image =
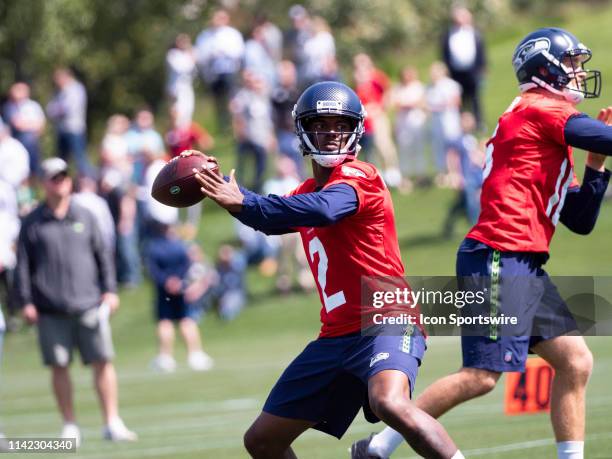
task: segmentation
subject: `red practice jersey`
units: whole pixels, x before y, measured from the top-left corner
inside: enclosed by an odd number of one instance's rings
[[[401,260],[395,225],[394,211],[390,194],[374,165],[356,160],[336,166],[324,188],[341,183],[347,184],[354,188],[359,202],[357,211],[352,215],[344,218],[332,225],[323,227],[304,227],[296,228],[300,233],[309,264],[316,282],[322,305],[320,316],[322,324],[320,337],[333,337],[359,332],[361,328],[361,276],[387,276],[400,277],[404,275],[404,268]],[[291,194],[302,194],[316,191],[315,181],[311,178],[302,183]]]
[[[477,223],[468,234],[468,238],[475,239],[501,251],[534,252],[547,252],[562,210],[568,187],[578,183],[574,174],[572,148],[565,143],[564,130],[567,121],[571,116],[579,113],[573,104],[543,89],[529,91],[516,98],[501,117],[492,137],[488,140],[481,199],[481,213]]]

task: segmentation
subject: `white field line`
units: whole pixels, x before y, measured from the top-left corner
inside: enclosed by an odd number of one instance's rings
[[[200,413],[202,416],[211,415],[219,416],[226,412],[232,412],[252,410],[263,406],[263,399],[249,398],[244,398],[240,399],[232,399],[217,401],[193,401],[170,404],[145,405],[134,407],[128,409],[124,408],[130,418],[144,417],[148,419],[154,419],[158,416],[175,416],[190,413]],[[58,419],[58,415],[56,410],[53,409],[49,411],[37,413],[30,413],[14,415],[4,415],[5,424],[19,422],[28,423],[35,423],[39,421],[53,421]]]
[[[554,447],[554,441],[552,437],[549,438],[532,440],[495,446],[461,451],[468,458],[476,456],[483,456],[494,453],[499,453],[517,451],[548,446],[550,447]],[[587,435],[585,439],[586,442],[612,438],[612,432],[608,432],[606,433],[599,433]],[[421,456],[411,456],[407,459],[419,459]]]

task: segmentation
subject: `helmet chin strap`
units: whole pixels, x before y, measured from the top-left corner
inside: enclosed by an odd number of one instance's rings
[[[311,157],[316,163],[323,167],[328,168],[333,168],[343,163],[349,155],[345,153],[344,154],[330,155],[323,155],[319,154],[309,153],[307,156]]]
[[[571,88],[565,87],[562,91],[555,88],[549,84],[535,76],[532,76],[533,83],[526,83],[519,85],[520,90],[523,92],[537,87],[541,87],[548,90],[554,94],[561,96],[567,101],[574,104],[578,104],[584,100],[584,95],[581,91]]]

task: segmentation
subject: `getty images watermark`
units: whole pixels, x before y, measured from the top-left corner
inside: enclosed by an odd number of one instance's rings
[[[406,278],[390,277],[363,277],[362,282],[362,333],[368,335],[404,333],[415,326],[422,327],[428,335],[449,336],[484,336],[494,339],[504,336],[557,336],[569,334],[612,336],[612,278],[596,277],[557,277],[507,276],[502,279],[498,277],[472,276],[463,278],[435,276],[415,277]]]

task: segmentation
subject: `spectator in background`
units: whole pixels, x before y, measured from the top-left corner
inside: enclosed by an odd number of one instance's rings
[[[303,45],[303,65],[299,70],[300,84],[304,87],[320,81],[324,81],[326,73],[329,73],[329,62],[335,60],[336,52],[335,41],[327,23],[322,17],[316,16],[310,20],[311,28],[311,33],[305,41]]]
[[[460,119],[461,87],[453,80],[449,78],[446,66],[440,62],[434,62],[430,67],[430,76],[431,82],[426,91],[426,102],[427,108],[430,113],[431,125],[431,141],[434,160],[437,173],[436,182],[438,186],[447,186],[448,173],[447,160],[447,152],[450,145],[458,140],[461,135]]]
[[[227,129],[229,122],[228,103],[235,90],[244,54],[244,42],[241,33],[236,29],[230,26],[230,15],[225,9],[214,10],[211,20],[210,27],[202,31],[196,39],[196,50],[197,62],[203,79],[214,97],[217,117],[218,127],[223,130]]]
[[[100,183],[100,193],[107,203],[113,219],[116,238],[115,253],[115,258],[117,270],[117,280],[123,287],[132,288],[140,284],[141,280],[141,266],[139,250],[138,219],[137,203],[135,195],[135,187],[126,185],[120,172],[110,169],[102,175]]]
[[[426,114],[424,110],[425,98],[425,87],[419,79],[416,68],[409,66],[402,69],[400,83],[394,87],[390,95],[390,103],[396,111],[395,124],[395,138],[398,146],[400,171],[402,175],[402,181],[399,191],[410,192],[413,187],[413,181],[423,183],[427,172],[427,166],[424,154],[424,134],[426,119]]]
[[[132,181],[134,174],[134,156],[130,155],[127,133],[131,122],[126,116],[117,114],[110,117],[107,123],[107,129],[102,142],[100,151],[101,165],[100,193],[107,203],[113,219],[116,241],[114,250],[117,269],[117,280],[122,286],[130,288],[138,285],[141,281],[141,269],[140,256],[138,250],[138,228],[136,198],[137,187]]]
[[[196,149],[206,153],[214,147],[214,139],[204,128],[194,121],[191,120],[187,122],[181,117],[176,107],[170,107],[170,117],[171,127],[165,136],[166,143],[172,157],[178,156],[182,151],[187,150]],[[183,236],[189,240],[195,238],[201,217],[202,204],[201,202],[187,208],[187,221],[183,228]]]
[[[190,266],[186,276],[186,284],[184,293],[188,308],[188,315],[197,322],[199,322],[205,310],[209,309],[211,305],[213,288],[219,281],[217,272],[214,268],[207,260],[204,253],[198,244],[192,242],[188,247],[188,253],[190,261]]]
[[[261,190],[264,174],[266,169],[268,156],[275,148],[274,126],[272,120],[272,110],[268,90],[263,79],[249,71],[243,71],[243,86],[231,101],[230,108],[233,115],[233,123],[234,134],[238,142],[238,157],[237,172],[241,177],[245,177],[245,181],[251,189]],[[254,174],[250,182],[246,178],[246,162],[248,157],[252,157],[255,163]]]
[[[72,181],[67,173],[67,164],[61,158],[51,158],[41,164],[45,202],[27,216],[20,231],[18,248],[17,281],[19,298],[25,321],[38,325],[39,342],[44,364],[51,368],[53,390],[64,424],[61,438],[76,438],[78,445],[81,436],[75,417],[72,398],[72,386],[69,370],[73,348],[78,347],[83,363],[92,365],[96,390],[100,401],[104,423],[103,438],[115,441],[134,441],[138,436],[126,428],[118,413],[117,377],[112,361],[114,355],[109,318],[119,305],[110,253],[106,248],[94,217],[89,211],[71,201]]]
[[[214,147],[214,140],[208,131],[196,122],[191,120],[187,121],[180,116],[180,112],[176,106],[172,106],[169,111],[170,127],[165,136],[165,140],[171,157],[179,156],[182,151],[192,149],[197,149],[203,152],[208,152]]]
[[[91,167],[87,154],[86,122],[87,100],[86,90],[83,84],[77,80],[71,70],[67,68],[59,68],[55,70],[53,78],[58,91],[46,107],[48,116],[52,119],[56,127],[58,152],[60,157],[66,161],[73,155],[80,175],[90,175]]]
[[[459,169],[461,173],[460,189],[456,199],[449,209],[443,227],[443,235],[448,238],[452,237],[455,224],[458,217],[465,216],[470,224],[474,225],[477,221],[480,213],[480,192],[482,185],[482,173],[484,162],[484,149],[474,134],[477,127],[474,115],[470,112],[462,112],[461,119],[462,136],[450,148],[459,161]]]
[[[286,56],[296,65],[298,77],[298,84],[299,88],[305,87],[306,82],[302,79],[306,76],[306,57],[304,53],[305,44],[312,34],[310,15],[302,5],[298,4],[291,6],[288,13],[292,23],[292,25],[286,33],[284,43]]]
[[[483,129],[483,118],[480,100],[480,89],[486,68],[486,59],[484,42],[479,32],[474,27],[471,13],[465,6],[455,6],[452,10],[452,19],[453,23],[443,36],[442,43],[442,53],[443,59],[450,73],[451,78],[459,83],[462,89],[462,101],[464,110],[471,110],[475,117],[478,128]],[[471,103],[469,109],[467,102]]]
[[[251,32],[251,36],[245,45],[244,62],[244,70],[256,74],[265,81],[267,87],[272,88],[276,83],[277,78],[276,63],[266,47],[266,41],[264,26],[256,24]]]
[[[115,247],[115,227],[112,215],[106,201],[97,193],[98,189],[96,181],[92,178],[87,176],[78,177],[76,191],[72,197],[72,201],[76,204],[89,210],[94,216],[99,228],[105,247],[110,253],[114,253]]]
[[[304,178],[304,161],[299,146],[299,140],[295,134],[294,125],[292,114],[293,108],[300,94],[297,84],[297,75],[295,66],[290,60],[283,60],[278,65],[278,82],[271,92],[271,100],[273,112],[273,119],[279,153],[290,158],[294,162],[300,177]]]
[[[100,164],[102,178],[110,170],[116,171],[121,177],[119,185],[126,190],[133,176],[134,169],[133,158],[130,154],[127,133],[130,126],[130,121],[125,115],[117,114],[111,116],[107,121],[107,125],[105,133],[100,146]]]
[[[177,238],[172,226],[160,223],[154,225],[154,234],[147,243],[145,251],[146,264],[156,289],[155,314],[158,322],[157,329],[159,348],[158,356],[152,361],[152,367],[158,371],[167,372],[173,372],[176,368],[176,362],[173,356],[174,330],[173,322],[177,322],[188,351],[188,364],[194,371],[207,371],[213,366],[213,360],[202,349],[199,330],[195,321],[190,317],[187,302],[185,296],[186,278],[191,264],[186,246],[181,240]]]
[[[387,75],[379,69],[375,67],[370,57],[366,54],[361,53],[354,56],[353,62],[354,66],[355,91],[361,100],[366,110],[366,132],[370,135],[374,145],[382,161],[382,176],[389,187],[398,187],[401,182],[401,175],[397,165],[398,161],[397,150],[392,139],[391,124],[385,109],[385,96],[390,84]],[[368,149],[366,151],[366,161],[369,161]],[[369,146],[366,139],[366,149]]]
[[[0,290],[0,314],[2,314],[2,306],[6,310],[7,321],[9,330],[18,328],[18,322],[13,284],[13,276],[16,263],[16,244],[20,226],[20,222],[18,210],[17,195],[12,185],[4,180],[0,179]]]
[[[30,174],[29,161],[29,156],[27,151],[21,143],[10,135],[9,126],[3,123],[0,118],[0,179],[10,184],[17,194],[27,180]]]
[[[17,82],[12,85],[9,91],[9,98],[4,107],[4,118],[11,128],[12,136],[20,142],[21,142],[28,152],[29,158],[29,168],[32,174],[39,176],[40,158],[40,152],[39,139],[45,129],[46,119],[43,110],[39,103],[30,98],[30,88],[28,84],[24,82]]]
[[[176,38],[173,47],[169,49],[166,55],[167,81],[166,90],[173,106],[176,107],[181,122],[186,124],[192,121],[195,105],[195,98],[193,86],[193,80],[196,70],[196,59],[194,49],[193,51],[190,37],[186,34],[179,34]]]
[[[142,184],[139,188],[138,195],[139,201],[137,205],[139,209],[140,238],[140,242],[143,247],[146,247],[148,239],[154,235],[152,229],[161,224],[172,226],[177,224],[179,219],[179,212],[177,208],[171,207],[163,204],[154,199],[151,194],[153,183],[160,170],[164,167],[166,163],[163,153],[159,153],[155,154],[152,150],[144,150],[144,176]]]
[[[278,64],[281,60],[283,56],[283,35],[281,30],[278,26],[271,22],[265,13],[258,13],[254,22],[262,29],[263,41],[265,48],[275,64]]]
[[[164,155],[165,151],[163,139],[161,135],[155,128],[155,119],[152,111],[147,107],[143,107],[136,112],[135,118],[133,124],[126,134],[126,139],[128,143],[128,149],[133,165],[133,176],[131,182],[140,186],[144,185],[146,170],[152,158],[158,159]]]
[[[246,302],[246,295],[244,279],[247,264],[244,256],[242,252],[229,245],[222,245],[219,249],[215,268],[219,276],[218,283],[213,290],[213,295],[214,299],[218,304],[218,311],[221,318],[225,320],[233,320],[242,310]]]

